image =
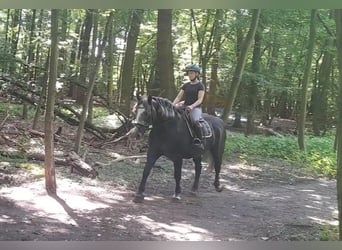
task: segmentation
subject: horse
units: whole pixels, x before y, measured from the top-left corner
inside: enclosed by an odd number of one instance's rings
[[[220,118],[204,113],[202,116],[209,126],[212,133],[209,138],[203,138],[204,152],[199,153],[193,150],[193,138],[187,122],[184,118],[184,110],[175,107],[170,100],[160,97],[150,96],[146,97],[138,97],[138,101],[135,107],[136,116],[134,122],[136,129],[137,127],[138,134],[143,135],[152,124],[152,128],[149,134],[148,142],[147,161],[144,168],[142,178],[137,192],[133,201],[137,203],[143,202],[145,196],[144,193],[147,179],[155,163],[161,156],[165,156],[173,162],[174,168],[174,176],[176,184],[175,191],[172,199],[180,200],[181,187],[180,186],[182,163],[183,159],[188,159],[192,158],[195,165],[195,179],[191,191],[194,193],[198,192],[199,180],[202,168],[202,157],[205,152],[211,153],[215,171],[215,177],[214,186],[217,192],[221,192],[223,189],[220,184],[220,173],[225,144],[226,134],[224,123]]]

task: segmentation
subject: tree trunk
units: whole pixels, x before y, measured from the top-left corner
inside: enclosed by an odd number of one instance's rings
[[[108,47],[106,51],[106,70],[107,68],[106,75],[108,76],[107,81],[107,101],[109,110],[113,109],[114,99],[113,97],[114,93],[114,82],[113,78],[114,72],[113,73],[114,61],[114,44],[113,23],[109,25]]]
[[[311,12],[310,31],[308,49],[306,63],[303,80],[300,102],[300,111],[298,119],[298,141],[299,149],[303,151],[305,151],[305,144],[304,140],[305,128],[306,112],[307,110],[306,105],[307,107],[307,102],[308,86],[310,81],[310,77],[311,65],[313,56],[313,52],[315,43],[316,31],[316,22],[317,10],[313,9]]]
[[[77,53],[76,53],[78,45],[78,40],[75,36],[73,39],[71,52],[70,55],[70,59],[69,68],[68,70],[70,75],[73,79],[77,79],[78,66],[76,63]],[[69,96],[75,99],[77,98],[77,94],[78,88],[77,86],[71,83],[70,82],[69,89]],[[77,34],[80,34],[81,24],[81,20],[79,19],[75,21],[75,31],[73,31]]]
[[[16,67],[16,57],[18,44],[20,31],[21,26],[20,22],[21,18],[21,10],[19,9],[15,9],[14,12],[12,21],[11,26],[11,33],[12,31],[11,40],[11,50],[12,60],[10,61],[9,70],[9,74],[13,75],[14,73],[15,75]]]
[[[133,72],[135,53],[136,46],[140,30],[140,26],[143,16],[144,10],[140,9],[137,10],[133,10],[133,15],[131,23],[127,41],[127,45],[124,58],[122,74],[121,81],[121,97],[120,110],[124,115],[129,116],[130,112],[130,103],[132,95],[133,89]]]
[[[335,10],[336,29],[337,51],[339,74],[339,87],[338,108],[338,116],[337,131],[342,131],[342,9],[337,9],[339,10]],[[338,133],[337,138],[337,145],[338,149],[337,150],[337,190],[338,208],[339,230],[339,240],[342,240],[342,133]]]
[[[89,68],[89,51],[90,37],[93,24],[93,10],[87,10],[86,12],[86,16],[84,22],[84,29],[81,36],[80,46],[81,60],[80,58],[81,63],[79,79],[79,82],[84,85],[86,84],[87,80],[87,76]],[[82,88],[78,87],[77,89],[76,96],[76,102],[79,104],[84,104],[85,94],[85,90]]]
[[[257,76],[260,72],[260,66],[262,53],[261,49],[262,33],[262,29],[259,24],[255,36],[255,40],[253,54],[251,70],[254,75],[254,76],[251,80],[247,85],[248,95],[248,101],[247,99],[248,105],[248,111],[247,118],[246,133],[247,135],[252,134],[253,134],[255,129],[254,122],[257,102],[258,94],[258,80]]]
[[[319,136],[323,134],[327,130],[328,126],[328,114],[327,116],[328,108],[328,91],[330,83],[331,83],[330,76],[333,63],[333,55],[330,48],[332,48],[333,44],[333,38],[328,37],[325,44],[322,62],[320,66],[318,76],[318,80],[316,84],[314,84],[312,98],[312,112],[313,118],[312,120],[313,132],[315,136]]]
[[[176,88],[174,82],[174,74],[173,70],[174,64],[173,65],[172,42],[172,9],[162,9],[158,11],[157,34],[157,52],[155,77],[149,92],[154,95],[165,97],[169,99],[173,99],[176,94]]]
[[[41,112],[41,109],[45,103],[45,99],[47,86],[48,76],[49,67],[50,55],[50,50],[45,65],[45,70],[43,75],[38,81],[38,82],[42,87],[41,94],[39,98],[39,100],[37,104],[35,113],[33,121],[32,129],[36,129]]]
[[[214,44],[214,50],[212,60],[211,74],[209,86],[209,91],[206,99],[207,101],[206,105],[207,113],[214,115],[215,115],[215,103],[217,87],[219,84],[218,72],[219,62],[219,56],[221,48],[222,41],[222,35],[223,33],[222,28],[219,22],[223,20],[223,10],[221,9],[217,9],[216,12],[214,36],[213,40]]]
[[[55,195],[57,189],[55,173],[54,156],[54,131],[53,126],[54,112],[55,94],[57,74],[58,56],[58,9],[51,9],[51,46],[50,65],[49,76],[48,91],[46,108],[45,117],[45,127],[44,131],[45,135],[44,141],[45,145],[45,184],[47,192],[51,195]]]
[[[237,63],[234,73],[231,86],[230,89],[225,96],[225,100],[223,113],[221,117],[226,122],[230,113],[240,84],[243,71],[245,67],[248,51],[253,41],[258,24],[260,13],[260,9],[256,9],[252,10],[252,19],[250,27],[247,35],[243,42]]]
[[[83,136],[83,130],[86,122],[89,106],[91,99],[95,83],[96,76],[101,63],[102,55],[103,52],[107,41],[109,26],[113,21],[112,22],[113,16],[113,12],[111,12],[109,18],[108,16],[107,22],[105,27],[104,36],[102,42],[103,43],[99,46],[95,64],[92,68],[91,75],[90,73],[89,80],[86,98],[82,108],[82,112],[81,114],[79,126],[77,132],[75,143],[74,150],[79,155],[82,140]]]

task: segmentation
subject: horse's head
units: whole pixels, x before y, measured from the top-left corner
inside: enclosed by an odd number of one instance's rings
[[[173,105],[171,101],[165,98],[150,96],[146,97],[137,97],[137,103],[133,111],[136,115],[134,116],[136,117],[134,122],[136,126],[140,132],[138,133],[144,133],[147,128],[152,124],[155,125],[158,123],[162,123],[169,120],[179,116],[179,112]]]
[[[143,97],[137,96],[137,102],[133,109],[133,113],[135,114],[135,120],[133,121],[134,125],[137,127],[139,135],[143,135],[148,128],[152,121],[152,97],[150,96],[146,97],[146,96]]]

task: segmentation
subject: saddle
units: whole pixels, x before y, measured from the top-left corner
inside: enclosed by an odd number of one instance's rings
[[[188,112],[184,112],[184,114],[183,116],[185,120],[191,136],[194,138],[196,133],[196,127],[194,126],[197,126],[197,129],[200,129],[202,137],[203,141],[204,140],[207,138],[213,137],[212,136],[212,130],[209,124],[205,119],[201,118],[198,120],[196,124],[193,122]]]

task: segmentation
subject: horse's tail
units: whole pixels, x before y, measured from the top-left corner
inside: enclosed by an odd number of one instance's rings
[[[226,140],[226,130],[225,128],[224,123],[221,119],[218,124],[219,124],[216,131],[216,138],[218,141],[216,146],[217,151],[215,152],[215,156],[212,155],[212,151],[210,150],[208,151],[209,153],[207,157],[208,159],[208,169],[207,167],[208,172],[212,172],[214,168],[214,157],[217,157],[221,160],[219,160],[222,164],[222,158],[224,153]]]

